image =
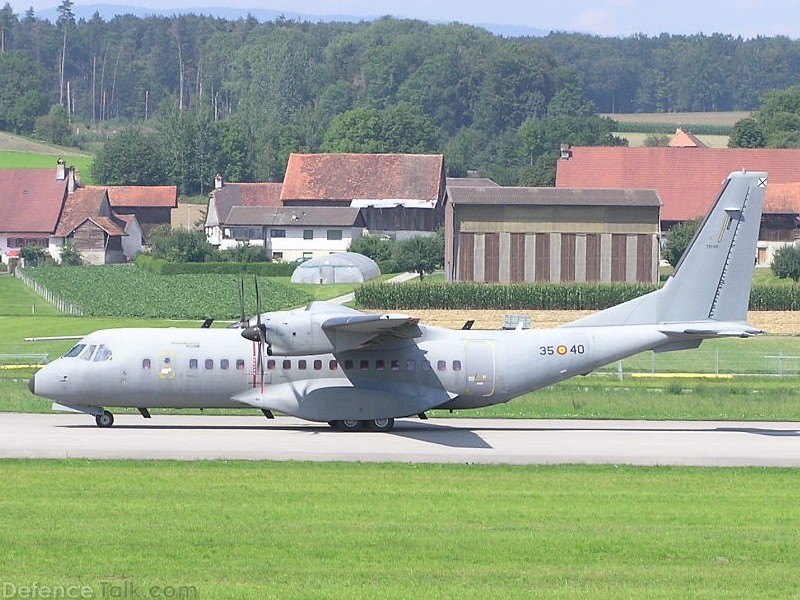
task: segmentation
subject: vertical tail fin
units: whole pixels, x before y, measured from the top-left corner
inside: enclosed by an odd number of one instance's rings
[[[567,326],[625,325],[710,321],[727,322],[742,322],[746,321],[767,175],[763,172],[734,172],[729,175],[717,200],[699,228],[672,275],[660,290],[624,303],[571,323]]]

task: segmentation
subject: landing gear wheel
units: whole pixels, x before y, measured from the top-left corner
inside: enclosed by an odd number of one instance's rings
[[[345,420],[337,420],[332,422],[332,426],[336,429],[340,431],[352,432],[361,430],[364,426],[364,421],[352,419],[347,419]]]
[[[387,418],[385,419],[378,419],[367,421],[368,428],[372,431],[379,432],[387,432],[393,429],[394,425],[394,418]]]
[[[114,422],[114,417],[112,413],[108,411],[104,411],[103,413],[95,417],[97,426],[103,428],[108,428],[112,426]]]

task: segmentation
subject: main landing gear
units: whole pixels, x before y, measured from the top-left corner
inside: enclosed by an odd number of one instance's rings
[[[112,426],[114,422],[114,417],[112,413],[104,409],[103,413],[96,415],[95,418],[97,426],[103,428],[108,428]]]
[[[363,420],[338,420],[330,421],[329,425],[335,429],[341,431],[346,431],[350,432],[359,431],[366,429],[371,431],[380,432],[389,432],[394,426],[394,418],[387,418],[385,419]]]

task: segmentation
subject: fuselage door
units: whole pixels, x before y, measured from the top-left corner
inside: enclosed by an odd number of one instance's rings
[[[467,342],[465,347],[466,361],[466,395],[487,397],[493,395],[495,383],[495,364],[494,347],[491,342],[479,341]]]

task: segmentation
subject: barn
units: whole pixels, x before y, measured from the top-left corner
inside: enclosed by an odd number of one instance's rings
[[[447,281],[512,282],[576,282],[591,281],[658,282],[660,197],[655,190],[535,188],[461,185],[448,185],[445,212],[446,247],[445,252],[445,268]]]

